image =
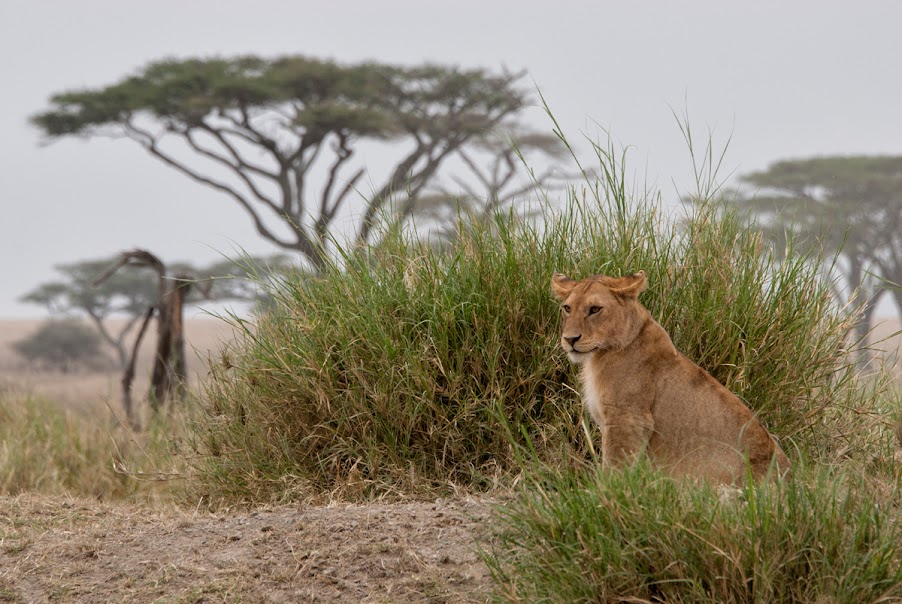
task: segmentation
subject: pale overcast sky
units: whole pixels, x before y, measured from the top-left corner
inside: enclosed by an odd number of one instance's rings
[[[715,129],[718,141],[733,135],[725,166],[740,173],[762,168],[774,160],[823,154],[902,154],[902,1],[606,1],[462,0],[439,2],[389,0],[316,2],[205,0],[41,0],[0,2],[0,71],[4,85],[0,115],[0,253],[3,275],[0,287],[0,318],[41,316],[40,309],[18,303],[15,298],[53,276],[53,264],[110,255],[137,246],[153,250],[166,260],[211,261],[238,245],[255,254],[273,251],[255,232],[236,203],[160,165],[130,141],[62,141],[42,148],[40,134],[26,122],[29,115],[46,108],[49,95],[66,89],[107,85],[151,61],[167,57],[301,54],[347,62],[366,60],[406,64],[428,61],[471,67],[527,69],[571,139],[596,132],[596,122],[611,130],[618,140],[635,148],[632,165],[672,194],[671,179],[686,180],[690,161],[670,109],[687,110],[697,130]],[[550,132],[551,124],[534,110],[530,125]]]

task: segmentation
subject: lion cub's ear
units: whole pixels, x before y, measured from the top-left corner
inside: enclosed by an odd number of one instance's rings
[[[574,280],[560,273],[554,273],[551,280],[552,294],[558,301],[562,301],[568,297],[577,282]]]
[[[647,289],[647,279],[645,271],[641,270],[633,274],[618,279],[618,287],[611,288],[612,293],[619,296],[630,297],[636,297],[641,293]]]

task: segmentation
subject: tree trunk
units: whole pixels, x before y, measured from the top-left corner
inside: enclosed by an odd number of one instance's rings
[[[123,391],[123,405],[126,415],[128,421],[133,430],[137,431],[141,428],[139,419],[134,408],[132,396],[132,383],[134,378],[137,355],[140,344],[143,339],[150,321],[156,308],[151,305],[147,310],[133,346],[130,357],[124,368],[121,382]]]
[[[868,335],[871,328],[871,320],[880,296],[882,292],[873,293],[864,285],[864,272],[861,262],[856,258],[850,258],[849,277],[849,285],[853,292],[853,296],[857,297],[862,308],[850,330],[853,340],[852,344],[856,345],[855,352],[855,361],[860,369],[865,369],[873,358],[867,342]]]
[[[885,291],[891,292],[893,299],[898,310],[897,317],[902,321],[902,285],[902,270],[899,269],[900,263],[896,261],[882,264],[881,271],[884,277],[888,282],[885,286]]]
[[[162,294],[158,319],[158,334],[157,347],[151,379],[150,396],[151,409],[156,413],[171,399],[183,400],[187,391],[187,373],[185,361],[185,353],[183,323],[184,300],[189,288],[189,283],[183,275],[166,281],[165,290]]]

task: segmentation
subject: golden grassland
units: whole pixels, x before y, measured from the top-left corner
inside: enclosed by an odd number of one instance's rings
[[[186,417],[181,407],[173,407],[164,422],[150,422],[145,404],[156,334],[150,329],[139,352],[133,398],[144,418],[145,430],[134,432],[127,426],[122,406],[121,375],[112,362],[106,371],[43,371],[34,369],[17,356],[11,345],[38,328],[41,320],[0,320],[0,496],[26,493],[153,502],[170,501],[185,479],[186,460],[190,455],[186,441]],[[196,389],[206,376],[209,361],[234,334],[226,322],[210,317],[186,320],[186,333],[190,387]]]

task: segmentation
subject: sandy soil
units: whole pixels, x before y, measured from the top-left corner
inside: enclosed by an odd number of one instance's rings
[[[486,503],[464,500],[358,506],[288,507],[212,515],[175,509],[154,509],[132,505],[32,495],[0,498],[0,603],[65,602],[255,602],[485,602],[489,581],[487,569],[477,556],[475,540],[484,526],[488,510]],[[73,373],[33,372],[24,367],[9,345],[38,327],[38,321],[0,321],[0,391],[30,392],[80,412],[105,414],[120,407],[119,377],[116,372]],[[213,319],[190,319],[185,330],[192,351],[189,366],[195,380],[204,378],[207,357],[233,336],[230,326]],[[153,334],[149,334],[140,358],[136,392],[145,392],[152,355]]]
[[[490,578],[478,555],[476,542],[489,516],[488,503],[474,500],[441,500],[430,503],[343,505],[315,508],[281,507],[241,513],[214,515],[173,510],[151,511],[137,507],[33,496],[0,497],[0,602],[26,603],[37,602],[270,602],[353,603],[414,602],[485,602]]]

